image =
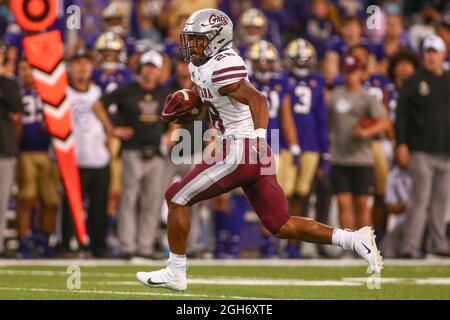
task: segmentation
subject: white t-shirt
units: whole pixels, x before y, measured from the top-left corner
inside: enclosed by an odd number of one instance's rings
[[[86,92],[81,92],[69,87],[67,93],[69,103],[72,109],[73,121],[74,125],[73,129],[75,141],[75,150],[78,167],[83,168],[99,168],[107,166],[110,159],[110,155],[106,145],[106,135],[103,127],[99,119],[97,118],[92,109],[93,104],[101,97],[101,90],[96,84],[91,84],[89,88]]]
[[[207,103],[211,121],[220,134],[224,136],[231,135],[238,137],[254,137],[254,125],[249,106],[239,102],[227,95],[223,96],[219,94],[219,89],[223,87],[239,81],[242,79],[248,79],[246,66],[242,58],[232,49],[227,49],[217,54],[204,64],[198,67],[190,63],[189,68],[192,80],[198,87],[200,96],[203,102]]]

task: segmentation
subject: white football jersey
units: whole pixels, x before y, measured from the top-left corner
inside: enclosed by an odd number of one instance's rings
[[[225,137],[232,135],[239,138],[249,137],[254,138],[254,124],[249,106],[239,102],[227,95],[223,96],[219,94],[219,89],[244,79],[248,80],[246,65],[242,58],[232,49],[228,49],[219,53],[213,57],[204,64],[198,67],[190,63],[189,68],[192,80],[198,88],[198,92],[206,107],[207,106],[211,121],[220,134]]]

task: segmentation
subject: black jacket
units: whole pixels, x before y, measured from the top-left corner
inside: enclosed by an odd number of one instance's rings
[[[407,143],[411,151],[422,151],[434,154],[443,155],[450,155],[450,74],[448,71],[439,77],[423,69],[419,69],[412,77],[405,82],[400,92],[396,115],[395,127],[397,144]]]
[[[18,151],[18,141],[14,127],[14,125],[9,118],[11,113],[21,112],[23,108],[19,86],[14,80],[1,76],[0,77],[0,157],[12,157],[16,155]]]

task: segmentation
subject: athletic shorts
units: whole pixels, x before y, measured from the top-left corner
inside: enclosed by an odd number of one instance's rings
[[[353,166],[335,165],[331,165],[331,180],[334,194],[345,193],[350,193],[354,195],[369,195],[373,194],[374,188],[374,170],[373,166]]]
[[[17,172],[18,192],[18,198],[25,200],[33,200],[40,199],[44,205],[48,205],[57,206],[60,201],[59,191],[58,188],[60,180],[60,175],[56,162],[51,160],[47,152],[20,152],[18,158]]]
[[[277,181],[275,163],[270,147],[264,141],[253,139],[226,139],[214,156],[204,159],[202,163],[198,164],[181,180],[172,184],[166,193],[166,200],[177,204],[190,206],[200,201],[212,198],[236,188],[241,187],[262,223],[270,232],[275,233],[287,222],[289,218],[287,201],[283,191]]]
[[[287,197],[290,197],[294,195],[306,196],[310,193],[312,185],[320,160],[320,153],[311,151],[305,151],[301,153],[299,166],[294,165],[294,157],[289,151],[284,149],[280,153],[277,158],[278,169],[277,174],[277,178]]]

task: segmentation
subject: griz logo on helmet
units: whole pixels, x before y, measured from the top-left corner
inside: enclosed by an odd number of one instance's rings
[[[228,21],[226,17],[224,16],[213,14],[211,15],[210,15],[208,23],[211,28],[219,28],[228,25]],[[202,24],[202,26],[207,26],[206,24]]]

